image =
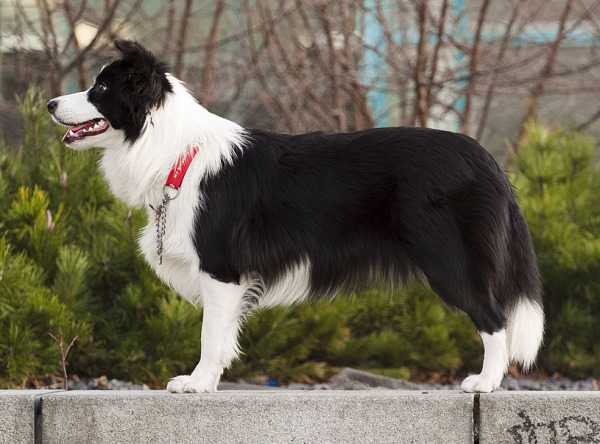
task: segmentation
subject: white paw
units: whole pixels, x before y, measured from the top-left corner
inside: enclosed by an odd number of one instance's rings
[[[475,374],[477,375],[472,375],[464,379],[461,385],[462,390],[466,392],[479,392],[488,393],[492,391],[500,386],[501,380],[499,381],[493,380],[492,378],[486,377],[480,374]]]
[[[184,387],[187,381],[192,378],[188,375],[181,375],[173,378],[169,381],[166,388],[168,392],[175,393],[184,393]]]
[[[216,391],[216,382],[211,378],[193,377],[189,375],[181,375],[171,379],[167,385],[167,391],[174,393],[208,393]]]

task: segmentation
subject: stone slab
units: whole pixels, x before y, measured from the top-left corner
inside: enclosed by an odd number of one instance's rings
[[[480,444],[517,443],[600,443],[600,392],[514,392],[509,391],[480,395],[480,428],[479,439]]]
[[[30,444],[34,442],[35,418],[34,412],[36,399],[46,393],[51,393],[51,391],[39,390],[0,390],[0,444],[18,444],[25,443]]]
[[[473,430],[473,396],[455,391],[423,392],[382,390],[342,391],[301,391],[274,390],[270,391],[227,391],[210,394],[193,394],[175,395],[160,391],[124,391],[120,392],[74,391],[46,395],[43,400],[42,437],[45,444],[70,442],[119,443],[311,443],[471,443]]]

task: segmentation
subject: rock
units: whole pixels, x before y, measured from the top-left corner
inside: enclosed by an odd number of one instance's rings
[[[402,380],[378,375],[364,371],[348,368],[344,368],[342,371],[330,379],[329,384],[330,388],[340,390],[338,389],[352,390],[372,388],[402,389],[405,390],[421,390],[420,385]]]
[[[218,387],[218,390],[269,390],[278,389],[275,387],[265,385],[261,385],[239,382],[221,382]]]
[[[94,384],[92,387],[95,389],[101,390],[105,390],[110,389],[107,377],[104,375],[99,377],[94,380]]]

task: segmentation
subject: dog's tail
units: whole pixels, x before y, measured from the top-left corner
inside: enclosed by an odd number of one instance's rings
[[[542,343],[544,330],[544,315],[542,297],[542,286],[532,242],[527,225],[516,203],[512,201],[509,208],[510,227],[509,260],[507,271],[507,279],[504,290],[510,295],[506,309],[507,315],[507,342],[510,361],[520,364],[525,371],[529,370],[535,362],[538,351]]]
[[[519,363],[525,371],[529,370],[534,363],[543,339],[544,325],[544,318],[543,307],[536,301],[531,298],[525,296],[519,299],[509,314],[507,326],[507,336],[509,357],[512,362]]]

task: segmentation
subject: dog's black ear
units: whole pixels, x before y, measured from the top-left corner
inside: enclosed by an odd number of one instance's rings
[[[164,68],[164,66],[151,52],[135,41],[127,40],[116,40],[114,44],[116,48],[121,54],[123,59],[142,66],[155,69],[160,68]]]
[[[125,103],[129,116],[130,125],[124,128],[127,140],[134,141],[138,137],[144,126],[149,111],[154,107],[160,106],[164,103],[167,93],[172,91],[172,86],[166,76],[167,69],[165,64],[161,63],[151,52],[135,41],[127,40],[115,40],[114,45],[121,54],[120,62],[126,73],[124,82],[129,95]]]
[[[125,56],[131,54],[140,50],[140,49],[144,49],[140,44],[131,40],[119,39],[114,41],[114,46]]]
[[[167,66],[156,58],[151,52],[135,41],[127,40],[117,40],[113,43],[122,55],[122,60],[133,68],[129,75],[129,82],[133,84],[134,90],[139,94],[143,88],[145,93],[155,99],[160,98],[165,91],[171,92],[171,87],[169,83],[166,79]]]

